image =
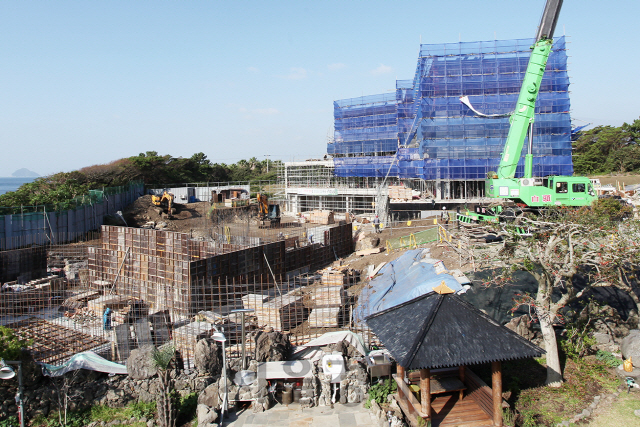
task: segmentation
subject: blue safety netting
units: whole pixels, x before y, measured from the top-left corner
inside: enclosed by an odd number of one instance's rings
[[[477,115],[459,100],[459,96],[468,96],[475,109],[486,114],[509,114],[515,106],[528,60],[533,39],[429,45],[422,45],[414,79],[396,81],[396,92],[334,101],[335,139],[327,148],[328,153],[334,155],[336,176],[386,176],[392,160],[394,164],[389,175],[404,178],[483,179],[488,171],[495,170],[509,130],[509,117],[487,118]],[[534,129],[534,174],[572,174],[570,102],[565,37],[555,39],[537,101]],[[404,146],[415,147],[408,158],[397,150]],[[400,158],[392,159],[396,152]],[[524,170],[520,166],[517,175]]]
[[[425,180],[444,179],[485,179],[488,172],[497,170],[499,159],[462,159],[446,158],[434,159],[406,160],[392,156],[372,156],[368,157],[350,157],[334,159],[335,175],[341,177],[361,176],[366,177],[377,177],[396,176],[403,179],[420,178]],[[561,175],[569,175],[573,174],[573,168],[571,155],[554,155],[550,156],[534,156],[534,176]],[[519,161],[515,176],[522,176],[524,172],[524,158]]]

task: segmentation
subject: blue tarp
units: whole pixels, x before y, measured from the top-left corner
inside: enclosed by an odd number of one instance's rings
[[[443,282],[456,293],[464,289],[456,279],[445,271],[437,273],[436,264],[441,261],[430,258],[428,250],[421,249],[407,250],[407,252],[395,260],[385,265],[363,290],[359,298],[359,303],[353,314],[356,324],[362,324],[367,316],[403,303],[430,292]]]

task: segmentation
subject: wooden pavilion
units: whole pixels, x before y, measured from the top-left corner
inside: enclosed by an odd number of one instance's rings
[[[471,426],[475,427],[502,426],[502,411],[503,407],[501,361],[539,357],[544,351],[463,300],[443,284],[431,292],[407,302],[369,316],[366,321],[397,362],[397,374],[393,376],[398,384],[397,399],[406,416],[412,424],[417,425],[418,419],[431,420],[431,426]],[[492,383],[490,388],[470,370],[468,365],[491,363]]]

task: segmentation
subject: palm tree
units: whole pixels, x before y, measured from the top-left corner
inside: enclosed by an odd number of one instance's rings
[[[169,370],[170,365],[176,353],[175,349],[171,344],[158,349],[154,349],[152,356],[155,365],[158,371],[160,386],[157,397],[157,408],[158,422],[161,427],[175,427],[176,423],[176,409],[174,406],[172,395],[173,385]]]

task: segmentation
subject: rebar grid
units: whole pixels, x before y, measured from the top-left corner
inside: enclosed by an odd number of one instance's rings
[[[349,330],[363,332],[367,343],[373,339],[368,331],[359,330],[351,322],[351,312],[356,301],[352,287],[358,280],[357,272],[341,267],[335,262],[353,251],[352,228],[347,215],[335,225],[333,216],[310,219],[324,224],[284,220],[279,228],[258,225],[249,211],[240,209],[212,211],[207,229],[185,233],[103,225],[99,239],[87,235],[86,241],[67,245],[47,245],[0,252],[5,284],[0,295],[0,324],[7,326],[27,340],[37,360],[52,363],[62,362],[78,352],[92,350],[110,359],[125,362],[132,350],[146,344],[160,345],[172,339],[188,367],[193,363],[196,342],[221,327],[230,339],[229,356],[239,356],[242,342],[240,315],[231,312],[236,308],[249,308],[255,311],[246,316],[245,344],[249,352],[255,349],[253,337],[258,330],[269,328],[287,333],[293,344],[302,344],[328,331]],[[333,270],[317,271],[333,264]]]

